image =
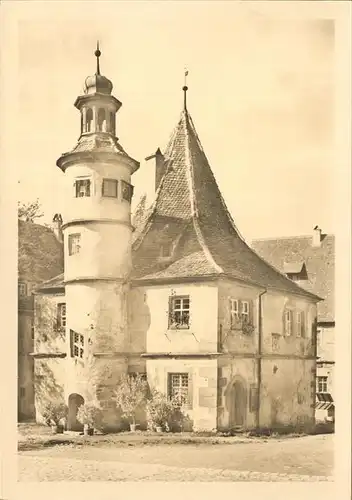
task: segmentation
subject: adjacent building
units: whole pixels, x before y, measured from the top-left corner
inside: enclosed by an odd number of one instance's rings
[[[318,295],[324,299],[317,305],[317,340],[316,417],[317,421],[334,419],[335,402],[333,397],[334,389],[334,374],[335,358],[334,354],[335,332],[334,286],[335,278],[335,237],[331,234],[325,234],[317,225],[313,230],[311,235],[281,238],[254,240],[252,246],[261,256],[303,288]]]
[[[55,217],[54,224],[55,230],[35,223],[19,220],[18,225],[18,420],[30,420],[35,417],[34,396],[34,368],[32,354],[34,347],[34,305],[33,292],[38,285],[58,274],[63,268],[63,247],[60,229],[60,217]]]
[[[80,113],[80,137],[74,149],[62,155],[57,163],[67,180],[67,195],[63,201],[64,271],[38,288],[35,297],[35,388],[37,419],[41,419],[41,410],[46,400],[54,398],[66,401],[69,407],[68,428],[80,429],[76,417],[77,408],[85,401],[99,400],[104,411],[105,427],[118,429],[122,424],[111,396],[122,373],[144,373],[151,386],[170,396],[179,395],[194,430],[239,429],[309,426],[314,423],[317,304],[320,299],[316,294],[303,288],[259,257],[241,237],[221,195],[187,107],[187,86],[183,88],[184,104],[179,120],[163,153],[159,149],[151,159],[155,162],[155,197],[134,229],[131,224],[132,177],[140,164],[126,153],[117,137],[116,114],[122,103],[112,95],[112,83],[100,73],[100,52],[98,48],[96,73],[86,79],[84,94],[76,99],[75,105]]]

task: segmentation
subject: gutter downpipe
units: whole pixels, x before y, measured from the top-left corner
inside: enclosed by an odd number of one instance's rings
[[[262,371],[262,367],[261,363],[262,359],[262,340],[263,334],[262,327],[263,323],[262,304],[262,296],[268,292],[266,290],[259,294],[258,299],[258,350],[257,355],[258,353],[257,364],[257,382],[258,386],[257,387],[256,422],[256,427],[258,431],[260,427],[260,411],[261,391]]]

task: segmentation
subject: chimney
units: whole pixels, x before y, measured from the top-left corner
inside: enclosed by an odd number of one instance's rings
[[[156,192],[158,188],[163,175],[165,171],[165,166],[164,157],[162,153],[161,152],[160,148],[158,148],[154,155],[152,155],[144,159],[147,161],[154,159],[155,173],[154,172],[155,178],[155,190]]]
[[[63,223],[61,214],[55,214],[53,218],[53,230],[58,241],[62,243],[63,241],[62,223],[62,221]]]
[[[322,233],[321,229],[317,226],[315,226],[313,231],[312,246],[315,247],[320,247],[321,245],[321,237]]]

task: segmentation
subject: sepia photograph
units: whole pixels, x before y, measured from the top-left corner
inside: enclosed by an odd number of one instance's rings
[[[225,482],[324,483],[323,488],[334,482],[336,439],[339,412],[337,342],[350,335],[339,323],[336,305],[336,240],[339,227],[336,190],[337,181],[336,108],[339,25],[328,2],[115,1],[43,2],[15,2],[16,22],[12,43],[14,71],[13,162],[16,238],[17,291],[16,396],[16,481],[23,484],[42,482]],[[306,10],[311,2],[321,9]]]

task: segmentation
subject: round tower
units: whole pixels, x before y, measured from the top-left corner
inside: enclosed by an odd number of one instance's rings
[[[67,345],[65,397],[69,407],[69,428],[73,429],[80,426],[75,419],[77,408],[83,401],[102,400],[107,426],[113,425],[116,418],[111,407],[111,391],[119,374],[127,371],[128,330],[127,319],[127,305],[131,264],[131,202],[133,194],[131,175],[139,168],[139,164],[124,151],[116,136],[116,114],[122,103],[112,95],[113,83],[100,73],[100,51],[98,46],[95,54],[97,61],[96,73],[85,80],[84,93],[75,100],[75,107],[80,111],[80,136],[76,145],[71,151],[62,155],[56,164],[65,174],[67,187],[62,225],[64,240],[64,270],[66,305],[66,337]]]

